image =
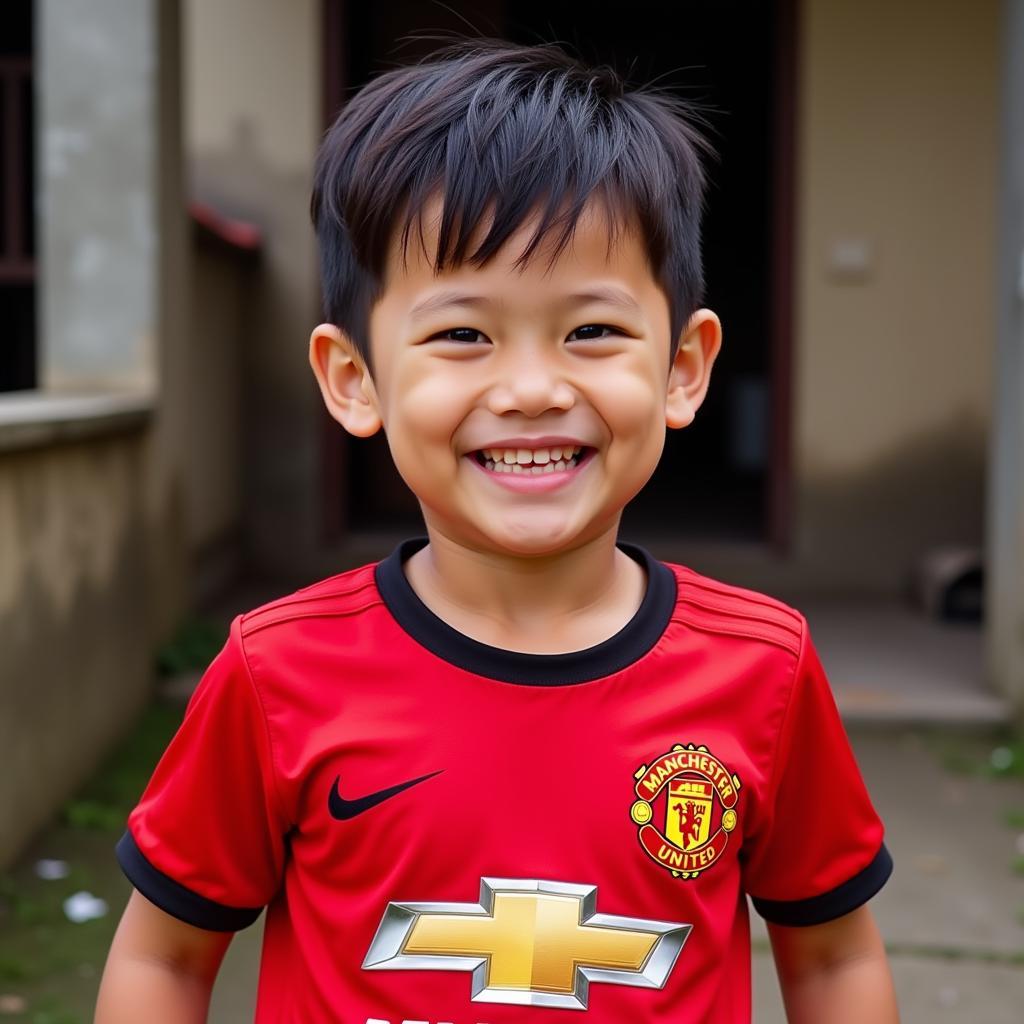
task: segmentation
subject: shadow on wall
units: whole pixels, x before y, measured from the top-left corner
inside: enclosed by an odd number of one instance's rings
[[[306,357],[307,339],[320,314],[315,242],[308,214],[312,166],[290,171],[264,151],[257,131],[248,118],[238,117],[229,147],[189,154],[193,197],[229,216],[251,222],[261,229],[264,241],[260,264],[247,282],[243,337],[236,340],[235,385],[239,388],[245,546],[254,571],[272,575],[288,572],[318,545],[320,522],[320,488],[319,405]],[[224,310],[222,316],[208,306],[195,312],[196,321],[239,320],[237,310]],[[206,303],[221,301],[208,291],[203,295]],[[230,294],[223,301],[237,301]]]
[[[805,563],[815,589],[823,592],[856,589],[894,592],[906,590],[921,558],[934,546],[980,546],[984,536],[987,428],[972,412],[954,414],[943,426],[920,433],[860,469],[837,472],[808,465],[798,499],[799,561]]]

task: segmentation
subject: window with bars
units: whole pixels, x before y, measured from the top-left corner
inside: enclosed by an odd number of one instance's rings
[[[36,333],[35,314],[36,258],[34,206],[33,13],[31,0],[4,0],[0,36],[0,392],[36,387]]]

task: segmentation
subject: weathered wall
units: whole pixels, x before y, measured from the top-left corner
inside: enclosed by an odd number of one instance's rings
[[[987,671],[993,684],[1012,700],[1024,725],[1024,22],[1024,0],[1006,0],[1005,11],[1001,113],[1002,134],[999,203],[999,260],[997,296],[997,341],[990,479],[988,491],[986,602],[989,610],[986,634]]]
[[[191,595],[192,556],[188,546],[186,468],[190,456],[187,439],[192,384],[187,346],[191,307],[184,155],[182,136],[182,53],[180,0],[145,0],[141,5],[157,23],[150,111],[157,125],[150,182],[156,213],[157,234],[154,258],[150,265],[156,298],[156,332],[154,348],[156,406],[151,428],[144,436],[144,487],[148,576],[145,600],[150,613],[150,635],[154,645],[168,636],[181,621]]]
[[[227,214],[255,222],[264,232],[263,252],[249,289],[248,327],[237,369],[243,382],[241,451],[244,469],[245,537],[249,564],[262,571],[290,576],[304,574],[299,564],[310,556],[319,541],[321,487],[319,438],[320,406],[305,356],[309,332],[320,316],[315,246],[308,213],[312,166],[321,131],[320,4],[312,0],[282,4],[274,0],[223,0],[215,4],[185,0],[185,134],[192,193]],[[217,303],[234,301],[230,293],[220,297],[207,288],[197,318],[225,316],[214,311]]]
[[[152,268],[157,255],[157,210],[152,186],[159,126],[153,109],[158,27],[150,1],[126,8],[122,0],[92,0],[88,15],[71,0],[45,0],[37,5],[38,68],[36,90],[38,112],[42,214],[39,222],[46,283],[39,293],[41,335],[40,381],[45,389],[150,388],[154,386],[157,290]]]
[[[187,603],[189,566],[183,472],[188,380],[183,336],[188,308],[179,116],[178,4],[176,0],[96,1],[86,13],[74,0],[41,0],[37,5],[37,65],[41,260],[37,282],[43,314],[38,342],[44,389],[32,406],[39,410],[38,436],[13,450],[8,417],[0,416],[0,739],[7,769],[0,780],[0,865],[5,864],[93,769],[151,694],[153,651],[180,620]],[[104,435],[72,441],[45,420],[68,418],[68,392],[100,399],[114,392],[127,393],[152,412],[103,427]],[[18,396],[0,397],[9,413]]]
[[[192,551],[197,593],[201,598],[221,591],[241,571],[242,499],[242,395],[249,378],[245,351],[252,324],[250,310],[257,267],[252,260],[208,239],[196,238],[190,248],[189,268],[192,309],[186,343],[189,381],[185,474],[189,547]]]
[[[802,57],[799,111],[797,317],[795,364],[796,557],[816,586],[899,588],[918,555],[932,545],[947,542],[981,543],[993,336],[995,182],[998,138],[999,0],[965,4],[950,0],[806,0],[801,9]],[[837,242],[865,243],[868,266],[842,274],[831,263]]]
[[[40,160],[37,188],[42,203],[38,229],[42,240],[38,291],[40,311],[39,355],[44,391],[55,392],[129,391],[153,395],[156,410],[145,438],[142,486],[150,532],[145,554],[154,583],[148,595],[153,636],[165,635],[180,616],[186,588],[187,554],[181,544],[185,535],[182,473],[189,381],[184,339],[189,305],[180,107],[179,6],[177,0],[143,0],[126,6],[121,0],[96,0],[86,13],[74,0],[40,0],[37,13],[39,57],[36,78]]]
[[[0,774],[0,865],[9,862],[26,838],[48,821],[55,807],[94,767],[102,751],[126,729],[148,695],[151,651],[146,593],[145,522],[141,485],[143,466],[141,439],[137,435],[0,455],[0,745],[6,770]]]

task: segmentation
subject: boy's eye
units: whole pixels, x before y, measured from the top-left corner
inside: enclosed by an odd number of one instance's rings
[[[582,341],[595,340],[601,340],[622,333],[619,329],[608,325],[595,324],[581,326],[570,333],[567,340],[578,340]]]
[[[587,341],[600,340],[625,333],[620,329],[610,325],[596,324],[588,324],[575,329],[568,337],[568,341]],[[486,341],[486,336],[480,331],[470,328],[454,328],[432,335],[429,340],[439,340],[470,345]]]
[[[484,340],[484,335],[478,330],[467,328],[456,328],[433,335],[430,340],[442,340],[468,344],[473,344],[478,342]]]

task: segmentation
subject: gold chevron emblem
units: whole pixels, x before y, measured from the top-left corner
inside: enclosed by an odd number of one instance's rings
[[[473,1001],[586,1009],[591,981],[657,989],[664,987],[692,925],[648,920],[596,913],[596,886],[546,881],[482,878],[479,903],[389,903],[362,967],[369,970],[434,970],[471,972]]]

